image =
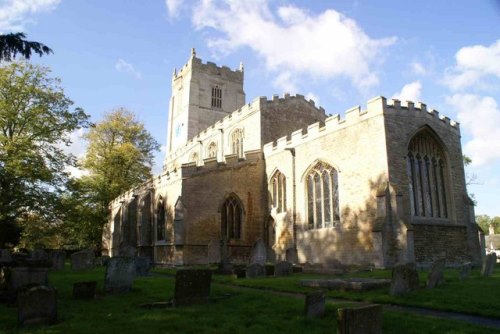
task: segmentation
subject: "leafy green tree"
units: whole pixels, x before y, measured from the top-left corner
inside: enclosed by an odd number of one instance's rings
[[[26,36],[24,33],[20,32],[18,33],[0,34],[0,61],[10,61],[15,58],[19,54],[28,60],[31,56],[33,52],[41,56],[44,54],[49,54],[54,52],[50,48],[43,44],[38,42],[30,41],[25,40]]]
[[[74,130],[88,126],[88,117],[81,108],[69,111],[73,102],[66,97],[60,85],[60,80],[49,76],[50,69],[25,62],[16,62],[0,67],[0,235],[4,234],[0,246],[6,243],[16,244],[16,233],[20,232],[15,228],[17,219],[28,214],[50,221],[54,219],[54,210],[68,177],[65,168],[76,164],[75,157],[63,151],[63,147],[71,143],[69,136]]]
[[[111,201],[123,192],[145,181],[152,176],[151,171],[154,159],[154,152],[159,150],[159,144],[136,118],[133,113],[123,108],[119,108],[105,115],[103,120],[90,129],[86,137],[88,144],[87,152],[81,164],[90,174],[75,181],[73,185],[72,199],[68,199],[68,204],[72,201],[79,203],[86,203],[85,206],[80,206],[81,213],[68,221],[73,221],[73,230],[84,229],[80,234],[86,243],[90,243],[96,247],[100,247],[103,228],[108,219],[108,206]],[[74,223],[82,217],[87,217],[87,223]]]
[[[477,223],[481,228],[485,234],[486,235],[490,234],[489,233],[489,226],[491,222],[491,218],[487,215],[476,215],[476,221]]]

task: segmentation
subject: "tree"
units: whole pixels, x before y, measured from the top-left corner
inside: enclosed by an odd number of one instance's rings
[[[476,215],[476,221],[477,223],[481,228],[485,234],[486,235],[490,234],[490,227],[493,227],[495,234],[500,234],[500,217],[496,216],[492,218],[490,216],[486,215],[482,214],[484,215]]]
[[[87,226],[85,232],[87,240],[94,240],[93,245],[100,246],[102,234],[102,230],[108,219],[108,206],[110,201],[126,190],[145,181],[152,176],[151,172],[154,156],[154,152],[159,150],[159,144],[136,118],[133,113],[123,108],[119,108],[105,115],[103,120],[90,129],[86,137],[88,144],[87,152],[81,164],[89,171],[90,175],[84,176],[73,184],[73,199],[80,203],[85,201],[84,213],[73,218],[78,219],[85,216],[91,217],[93,223]],[[73,224],[74,227],[81,226],[81,224]]]
[[[44,54],[48,54],[53,53],[52,49],[41,43],[32,41],[25,41],[26,36],[24,33],[20,32],[18,33],[0,34],[0,61],[10,61],[16,58],[17,54],[19,54],[29,60],[33,52],[38,54],[40,57]]]
[[[19,62],[0,67],[0,236],[4,230],[12,232],[18,218],[27,215],[50,221],[54,218],[54,208],[67,180],[68,174],[64,171],[67,167],[76,164],[75,156],[63,152],[63,147],[70,144],[69,134],[75,130],[89,125],[87,116],[81,108],[69,111],[73,102],[67,98],[61,88],[59,79],[49,77],[50,69],[25,62]],[[15,234],[0,242],[16,243]]]

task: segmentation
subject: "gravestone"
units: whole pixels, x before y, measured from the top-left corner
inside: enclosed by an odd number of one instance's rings
[[[208,244],[208,262],[209,264],[222,262],[221,261],[221,241],[217,239],[212,239]]]
[[[293,264],[289,262],[285,261],[281,261],[276,264],[274,270],[274,276],[289,276],[293,274]]]
[[[57,320],[57,293],[54,288],[43,286],[37,286],[29,288],[20,291],[18,295],[18,323],[21,325],[44,324],[54,324]]]
[[[492,252],[485,257],[483,261],[482,271],[481,272],[482,276],[487,277],[491,276],[492,272],[493,273],[497,258],[496,253]]]
[[[134,247],[130,245],[122,245],[121,247],[120,245],[119,252],[120,256],[129,257],[135,257],[137,254],[137,249]]]
[[[92,268],[94,264],[94,260],[95,256],[93,251],[91,250],[81,250],[83,251],[76,252],[71,255],[71,266],[72,270],[84,270]]]
[[[5,249],[0,249],[0,267],[1,265],[10,264],[13,260],[13,259],[9,250]]]
[[[297,250],[296,248],[288,248],[287,250],[286,248],[285,258],[287,262],[296,263],[298,263],[298,259]]]
[[[136,257],[135,260],[136,272],[137,276],[147,276],[149,275],[149,271],[151,267],[151,262],[149,258],[147,257]]]
[[[106,268],[104,288],[105,291],[110,293],[119,292],[126,292],[132,289],[133,282],[136,276],[136,266],[135,259],[131,257],[112,257],[109,262]]]
[[[444,272],[446,260],[444,258],[436,261],[432,264],[431,270],[427,278],[427,288],[433,288],[438,286],[444,283]]]
[[[8,284],[10,289],[15,290],[23,286],[35,284],[38,285],[48,285],[48,268],[24,267],[14,267],[9,269],[10,274],[6,276],[8,276]]]
[[[326,299],[324,291],[315,291],[317,292],[308,293],[305,298],[305,311],[306,317],[311,318],[321,317],[324,316],[325,310],[325,303]]]
[[[252,278],[265,277],[266,273],[265,267],[261,264],[257,263],[253,263],[249,265],[248,265],[246,269],[246,278]]]
[[[463,263],[458,269],[458,273],[459,277],[460,280],[464,280],[469,278],[471,272],[472,264],[471,262],[465,262],[467,263]]]
[[[229,247],[227,239],[222,239],[220,242],[220,248],[221,260],[219,264],[219,272],[222,274],[232,274],[233,266],[232,266],[229,254]]]
[[[419,285],[419,279],[417,270],[414,263],[409,263],[407,264],[402,264],[394,266],[392,273],[392,278],[390,288],[390,295],[399,295],[411,292],[418,289]]]
[[[176,272],[174,299],[174,306],[181,306],[205,303],[209,302],[212,275],[212,271],[208,269],[181,269]]]
[[[269,246],[267,247],[266,248],[267,258],[267,262],[271,263],[275,263],[277,258],[275,250],[271,247]]]
[[[84,281],[82,282],[77,282],[73,284],[73,296],[72,294],[73,299],[94,299],[96,294],[96,290],[97,282],[95,281]]]
[[[365,306],[348,308],[342,308],[338,309],[337,326],[337,334],[382,334],[382,306],[374,304]]]
[[[52,260],[52,265],[51,269],[56,270],[60,270],[64,269],[65,259],[66,259],[66,255],[65,251],[61,250],[55,250],[57,251],[52,251],[50,254],[51,262]]]
[[[48,255],[46,251],[42,249],[34,249],[30,254],[30,259],[36,261],[47,261],[48,259]]]
[[[252,248],[251,259],[251,263],[258,263],[263,265],[266,263],[267,257],[266,246],[262,239],[258,239],[254,244]]]

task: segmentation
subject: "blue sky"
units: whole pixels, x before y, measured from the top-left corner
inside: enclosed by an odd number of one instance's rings
[[[54,54],[33,60],[51,68],[54,76],[61,78],[66,94],[97,121],[107,112],[119,106],[132,110],[161,144],[165,146],[171,77],[174,68],[182,67],[189,57],[191,48],[195,47],[199,58],[236,69],[242,61],[245,67],[245,90],[248,102],[259,96],[270,96],[286,92],[302,94],[312,98],[330,114],[341,113],[355,105],[365,106],[368,99],[380,95],[423,102],[461,124],[463,151],[474,160],[467,172],[477,176],[476,183],[468,188],[478,200],[476,214],[500,215],[500,134],[500,1],[336,1],[292,1],[278,0],[204,1],[60,0],[0,0],[0,32],[25,31],[29,39],[42,42],[54,49]],[[72,151],[79,156],[84,152],[84,144],[75,133]],[[155,172],[160,170],[164,152],[157,154]]]

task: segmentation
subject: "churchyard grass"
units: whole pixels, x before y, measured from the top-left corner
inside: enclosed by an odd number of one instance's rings
[[[275,295],[265,291],[253,291],[236,287],[213,284],[211,296],[214,301],[209,304],[178,308],[156,309],[139,308],[140,304],[167,300],[173,295],[174,283],[173,277],[159,275],[137,278],[131,292],[113,295],[103,295],[104,267],[85,271],[73,272],[67,268],[63,271],[50,273],[49,282],[58,289],[58,310],[60,322],[55,325],[17,329],[16,308],[0,305],[0,333],[153,333],[253,333],[257,332],[272,333],[327,333],[336,333],[335,306],[328,302],[326,310],[327,316],[321,319],[307,319],[304,315],[304,299],[291,296]],[[491,333],[492,330],[460,322],[394,312],[384,311],[384,333],[430,333]],[[99,294],[95,300],[72,300],[72,283],[89,280],[97,280]],[[293,279],[311,276],[302,274],[287,278],[268,278],[260,280],[237,280],[251,285],[258,286],[257,282],[270,282],[282,289],[294,286]],[[223,281],[222,276],[215,276],[216,281]]]

